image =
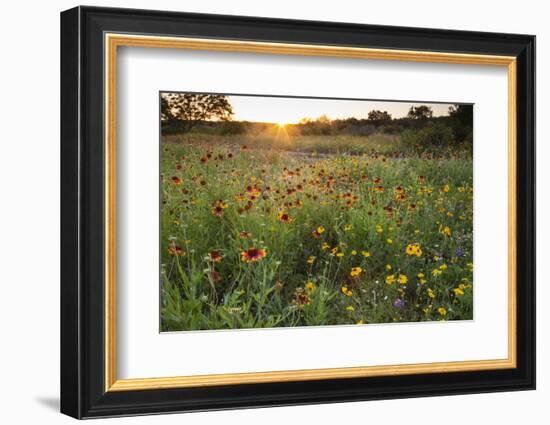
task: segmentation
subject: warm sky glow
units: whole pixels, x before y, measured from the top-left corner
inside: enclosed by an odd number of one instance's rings
[[[447,115],[450,104],[446,104],[399,102],[351,100],[315,99],[248,96],[237,96],[233,95],[227,97],[234,110],[233,120],[238,121],[265,122],[284,124],[289,123],[297,123],[304,117],[315,119],[322,115],[326,115],[331,119],[342,119],[352,117],[360,119],[367,118],[368,112],[372,110],[388,111],[395,118],[400,118],[406,116],[408,111],[411,106],[427,105],[431,107],[435,116]]]

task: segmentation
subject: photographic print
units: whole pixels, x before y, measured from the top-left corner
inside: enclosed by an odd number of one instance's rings
[[[536,372],[535,67],[536,44],[534,35],[387,26],[80,6],[61,13],[61,277],[60,411],[75,419],[357,401],[534,389]],[[225,76],[220,87],[219,69]]]
[[[369,324],[378,323],[473,320],[473,105],[467,104],[174,92],[160,94],[160,319],[162,332],[177,331]]]

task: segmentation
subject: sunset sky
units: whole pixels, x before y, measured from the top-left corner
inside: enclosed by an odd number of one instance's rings
[[[450,104],[439,104],[423,102],[422,103],[377,101],[298,98],[257,96],[248,96],[232,95],[227,98],[233,107],[234,114],[233,121],[269,122],[285,124],[299,122],[300,119],[305,117],[314,119],[322,115],[326,115],[331,119],[340,119],[352,117],[359,118],[367,118],[368,112],[372,110],[388,111],[395,119],[406,116],[410,106],[426,105],[430,106],[434,112],[434,116],[447,115]]]

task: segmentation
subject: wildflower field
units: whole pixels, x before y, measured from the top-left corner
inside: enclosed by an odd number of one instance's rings
[[[267,147],[242,137],[194,136],[161,136],[161,331],[360,324],[473,319],[473,182],[471,153],[460,149],[436,151],[403,149],[399,136],[385,137],[380,141],[375,136],[341,139],[337,136],[320,136]],[[325,148],[316,151],[316,143]]]

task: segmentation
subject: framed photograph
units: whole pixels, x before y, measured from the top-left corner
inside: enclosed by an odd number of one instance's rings
[[[535,97],[535,36],[119,9],[79,7],[61,13],[61,161],[62,165],[61,412],[80,418],[533,389],[535,385]]]

